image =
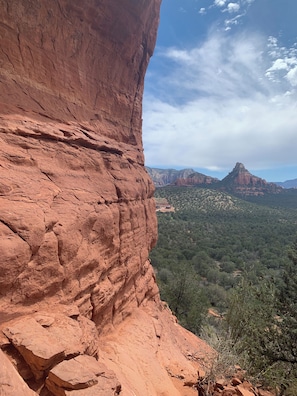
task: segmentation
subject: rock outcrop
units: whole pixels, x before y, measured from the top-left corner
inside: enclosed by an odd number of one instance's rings
[[[263,195],[267,193],[273,193],[273,194],[282,192],[282,188],[273,183],[270,183],[263,179],[253,175],[248,171],[242,163],[236,163],[236,164],[232,171],[219,183],[219,187],[221,190],[225,190],[229,192],[236,193],[240,195]]]
[[[267,194],[278,194],[284,192],[284,188],[289,188],[290,184],[290,181],[282,183],[272,183],[265,180],[250,173],[243,164],[238,162],[230,173],[226,177],[221,180],[195,171],[191,169],[178,170],[168,169],[146,168],[152,179],[156,187],[160,187],[168,185],[183,186],[194,186],[218,189],[224,191],[244,196],[261,196]],[[293,186],[294,179],[291,185],[291,188]]]
[[[153,184],[144,167],[141,127],[143,81],[147,65],[154,48],[158,23],[160,0],[87,0],[83,2],[76,0],[0,0],[0,31],[1,37],[0,70],[0,322],[2,332],[1,347],[36,394],[50,388],[51,394],[99,395],[99,383],[104,394],[139,395],[186,395],[193,390],[179,390],[185,379],[194,379],[212,351],[198,339],[180,327],[161,302],[148,254],[156,242],[157,234]],[[61,374],[64,363],[81,355],[92,356],[107,367],[106,381],[99,380],[97,370],[84,384]],[[27,395],[33,394],[13,367],[7,367],[6,361],[0,368],[0,395]],[[6,385],[10,370],[15,389]]]
[[[177,179],[186,179],[187,177],[196,172],[192,169],[185,169],[181,170],[169,169],[163,169],[146,167],[147,172],[148,172],[156,187],[161,187],[166,185],[173,184],[175,183]]]
[[[177,179],[174,183],[174,185],[179,186],[209,186],[211,185],[219,182],[219,179],[199,173],[200,172],[194,172],[186,177],[181,177]]]

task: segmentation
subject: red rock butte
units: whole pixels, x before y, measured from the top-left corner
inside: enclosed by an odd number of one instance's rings
[[[155,45],[159,16],[160,0],[4,0],[0,0],[0,243],[0,346],[0,395],[112,395],[173,396],[198,394],[186,384],[197,381],[197,370],[202,372],[212,351],[200,340],[179,326],[168,308],[161,302],[152,267],[148,259],[149,252],[156,242],[157,234],[153,184],[145,169],[141,134],[144,75]]]

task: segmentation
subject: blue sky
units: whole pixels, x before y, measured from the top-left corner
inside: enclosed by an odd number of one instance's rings
[[[161,17],[156,48],[146,75],[143,109],[143,141],[147,166],[163,168],[193,168],[200,172],[222,178],[230,172],[237,162],[242,162],[250,172],[269,181],[283,181],[297,177],[297,0],[162,0]]]

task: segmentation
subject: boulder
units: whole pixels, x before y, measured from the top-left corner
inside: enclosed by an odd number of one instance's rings
[[[45,371],[56,364],[62,361],[65,357],[65,349],[63,345],[57,341],[55,337],[51,334],[34,319],[29,317],[27,318],[21,319],[11,324],[3,329],[4,334],[10,339],[12,343],[17,349],[30,367],[36,379],[39,379],[43,377]]]
[[[248,389],[242,385],[238,385],[236,388],[237,395],[240,396],[255,396],[255,393],[250,389]],[[251,389],[251,386],[250,387]]]
[[[120,386],[114,374],[94,358],[86,355],[81,355],[72,359],[62,362],[50,370],[49,374],[46,380],[46,386],[55,396],[76,395],[86,396],[89,395],[114,395],[116,391],[120,391]],[[76,390],[77,392],[72,392]]]

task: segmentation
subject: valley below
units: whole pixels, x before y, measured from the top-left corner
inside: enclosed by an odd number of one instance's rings
[[[295,342],[283,345],[285,356],[280,357],[277,351],[279,343],[277,333],[282,331],[293,336],[296,317],[296,279],[297,197],[296,190],[286,191],[276,194],[262,194],[258,196],[232,194],[204,186],[164,186],[156,189],[155,196],[157,200],[165,200],[176,210],[172,213],[157,212],[159,233],[157,245],[150,254],[151,262],[155,269],[162,299],[166,300],[182,325],[204,338],[220,351],[221,343],[231,346],[229,352],[238,351],[237,359],[247,366],[251,365],[250,375],[258,375],[263,370],[270,374],[263,380],[276,386],[285,381],[295,384],[294,373],[289,380],[282,370],[295,370],[296,366],[295,356]],[[276,331],[279,326],[274,320],[283,316],[291,318],[283,329]],[[267,339],[255,335],[267,332]],[[270,365],[277,367],[274,373],[270,372]],[[246,353],[252,355],[252,361],[247,358]],[[291,303],[290,314],[286,305]],[[286,299],[291,301],[283,303],[286,293]]]

